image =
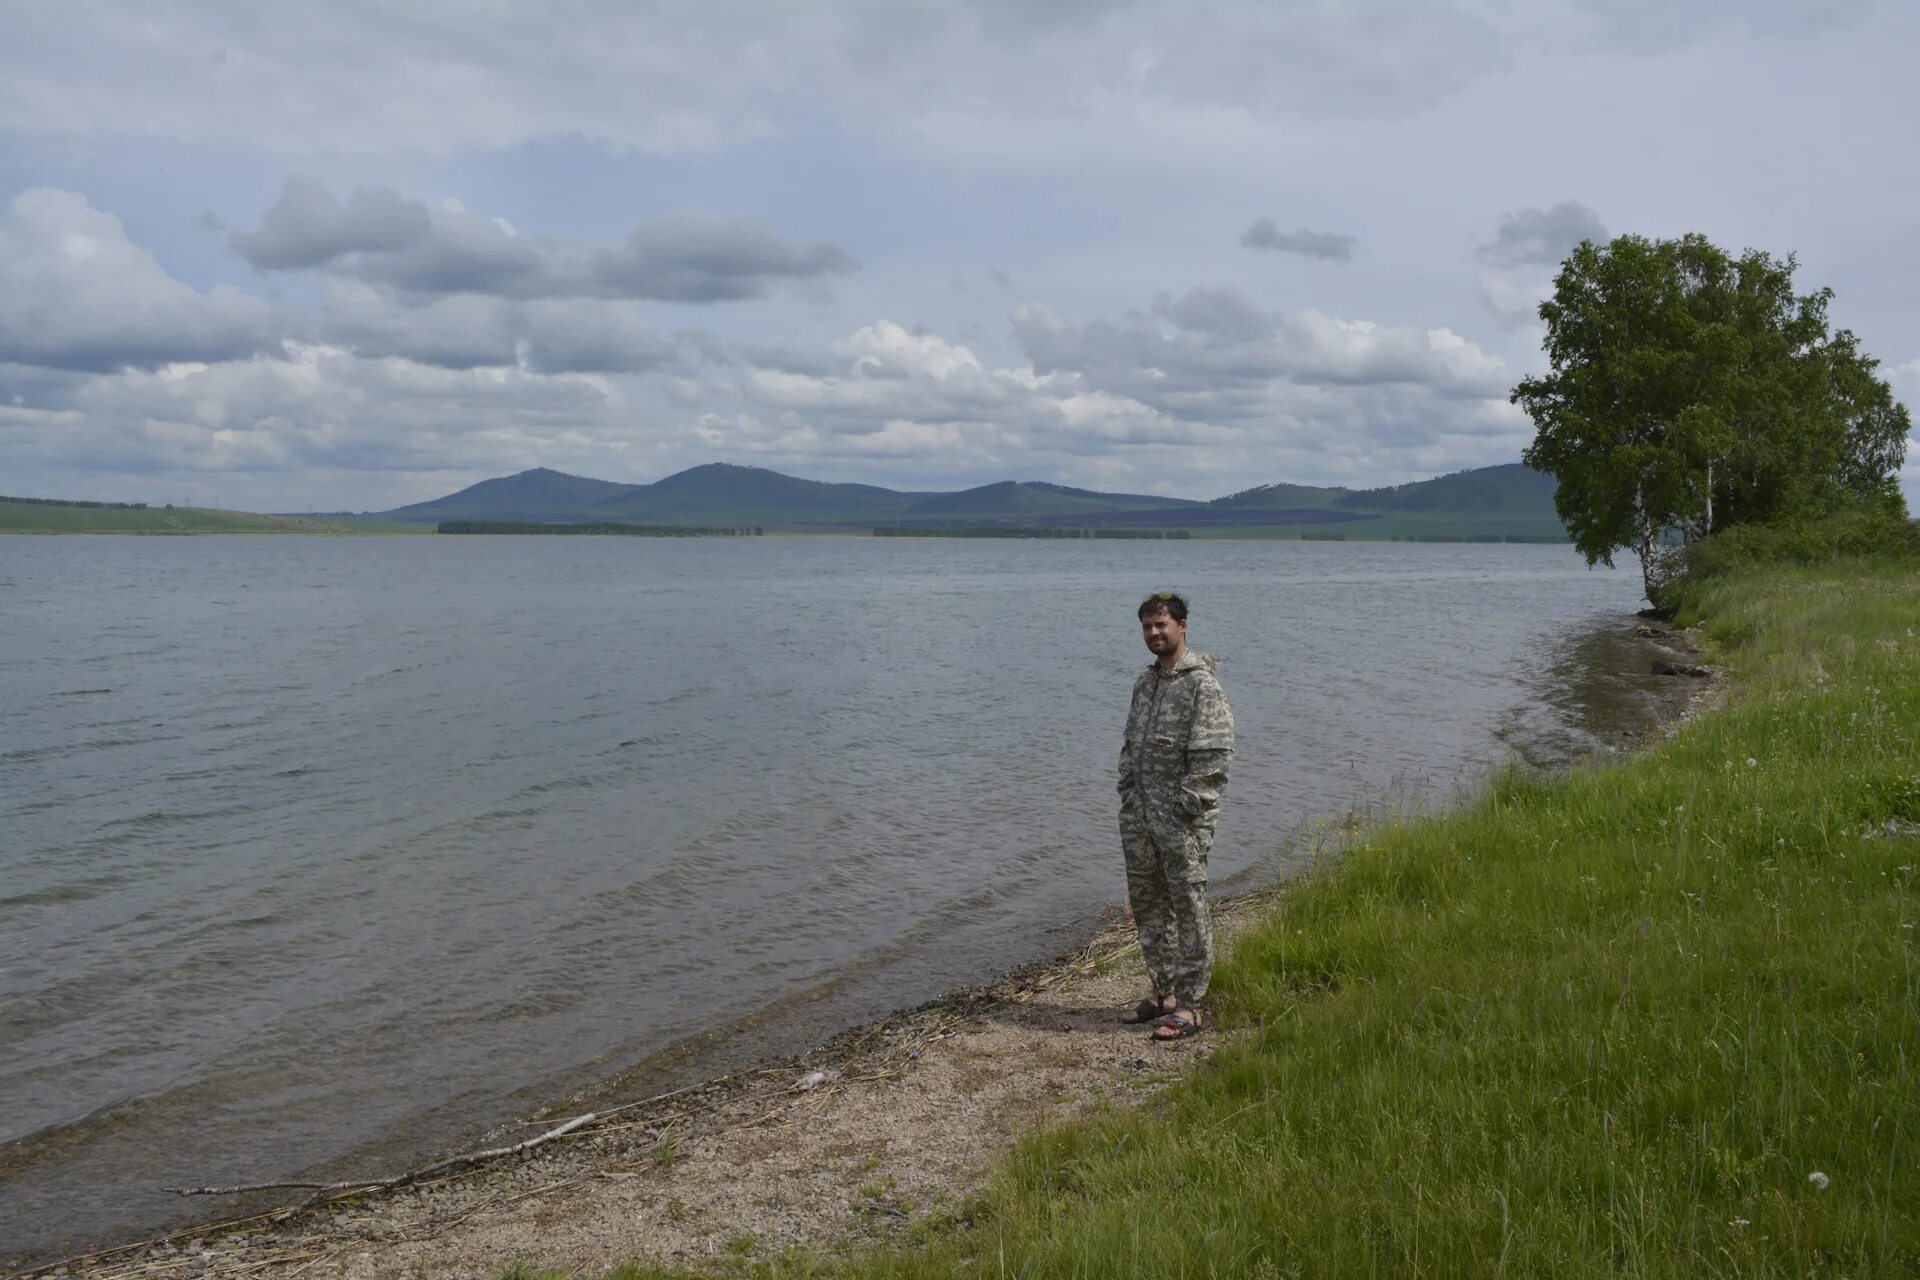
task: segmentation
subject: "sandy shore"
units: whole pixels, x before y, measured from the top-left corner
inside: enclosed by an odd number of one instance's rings
[[[773,1255],[793,1247],[829,1253],[908,1233],[916,1224],[963,1220],[1002,1152],[1020,1133],[1112,1105],[1138,1105],[1205,1061],[1232,1033],[1212,1027],[1195,1039],[1160,1044],[1116,1016],[1147,989],[1129,921],[1115,918],[1077,951],[984,988],[958,990],[929,1005],[844,1033],[815,1051],[651,1098],[596,1092],[591,1111],[553,1107],[496,1139],[496,1148],[538,1142],[526,1150],[455,1165],[375,1189],[278,1188],[250,1218],[211,1225],[17,1274],[38,1277],[487,1277],[517,1261],[591,1274],[631,1258],[692,1265]],[[1680,678],[1664,683],[1651,732],[1660,732],[1718,698],[1721,682]],[[1266,892],[1215,904],[1223,950],[1273,896]],[[1655,656],[1690,656],[1689,639],[1665,626],[1627,623]]]
[[[632,1257],[689,1264],[773,1254],[794,1246],[831,1252],[907,1231],[915,1222],[962,1219],[1000,1152],[1031,1127],[1149,1098],[1207,1058],[1231,1033],[1210,1028],[1198,1038],[1160,1044],[1116,1016],[1147,988],[1129,923],[1117,919],[1076,952],[1045,965],[844,1034],[815,1052],[656,1098],[602,1104],[590,1120],[523,1153],[484,1160],[371,1194],[282,1190],[275,1194],[293,1206],[242,1222],[206,1227],[24,1274],[103,1277],[485,1277],[517,1261],[592,1272]],[[1265,894],[1218,903],[1217,920],[1223,945],[1253,916]],[[535,1117],[503,1146],[538,1138],[579,1117],[559,1110]]]

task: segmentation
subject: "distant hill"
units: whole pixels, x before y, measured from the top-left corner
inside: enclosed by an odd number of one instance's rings
[[[871,485],[823,482],[796,478],[764,468],[715,463],[684,470],[650,485],[622,487],[624,491],[597,502],[591,507],[592,518],[661,523],[696,523],[709,525],[783,523],[843,523],[893,515],[903,510],[910,495]]]
[[[912,515],[928,517],[992,519],[1018,517],[1059,516],[1178,507],[1200,507],[1200,502],[1147,495],[1103,493],[1042,482],[1003,481],[957,492],[912,495],[908,510]]]
[[[1347,492],[1337,503],[1346,508],[1378,512],[1411,512],[1465,514],[1499,513],[1503,514],[1552,515],[1556,480],[1519,462],[1452,473],[1425,481],[1384,488]]]
[[[0,497],[0,533],[189,535],[194,534],[342,534],[348,530],[310,518],[271,515],[233,510],[48,500],[26,501]]]
[[[1341,499],[1351,496],[1353,491],[1339,488],[1327,488],[1278,483],[1253,488],[1213,500],[1208,506],[1226,509],[1305,509],[1334,507]]]
[[[1364,490],[1279,483],[1252,488],[1208,502],[1131,493],[1109,493],[1035,481],[1001,481],[960,491],[915,493],[870,485],[809,480],[758,467],[712,462],[646,484],[630,485],[573,476],[542,468],[475,484],[443,498],[398,508],[377,518],[425,524],[454,519],[566,522],[599,521],[720,526],[758,525],[797,530],[860,530],[880,526],[1030,525],[1043,527],[1170,528],[1296,536],[1305,526],[1339,525],[1352,537],[1501,534],[1553,537],[1563,532],[1552,507],[1553,481],[1518,464],[1475,469],[1416,483]]]
[[[598,502],[609,500],[643,487],[576,476],[539,467],[510,476],[482,481],[445,497],[398,508],[385,515],[394,520],[426,522],[465,518],[536,520],[579,519]]]

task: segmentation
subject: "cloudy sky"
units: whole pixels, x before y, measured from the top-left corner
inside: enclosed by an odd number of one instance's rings
[[[0,492],[291,510],[385,508],[535,465],[636,483],[710,460],[754,464],[814,478],[945,489],[1012,477],[1206,498],[1271,481],[1372,486],[1517,459],[1531,428],[1505,398],[1514,380],[1541,367],[1536,306],[1562,253],[1584,235],[1704,233],[1724,245],[1799,254],[1801,287],[1833,286],[1835,322],[1857,331],[1904,401],[1920,402],[1920,257],[1913,250],[1920,98],[1910,86],[1920,7],[1903,0],[1661,4],[1534,0],[1129,4],[1093,0],[819,3],[74,3],[0,0]],[[1902,478],[1920,500],[1920,456]]]

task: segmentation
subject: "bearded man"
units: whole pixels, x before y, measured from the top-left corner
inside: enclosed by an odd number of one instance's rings
[[[1174,1040],[1196,1034],[1202,1025],[1198,1005],[1207,992],[1212,968],[1212,929],[1206,895],[1207,861],[1235,741],[1233,717],[1215,672],[1218,660],[1187,648],[1187,602],[1175,593],[1159,593],[1144,600],[1137,611],[1143,640],[1155,659],[1135,682],[1119,763],[1120,827],[1131,910],[1154,993],[1122,1013],[1122,1022],[1155,1024],[1155,1040]]]

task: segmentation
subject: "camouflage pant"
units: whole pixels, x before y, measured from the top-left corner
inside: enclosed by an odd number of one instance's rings
[[[1121,830],[1130,904],[1145,963],[1156,995],[1174,995],[1181,1005],[1190,1006],[1207,994],[1213,962],[1212,926],[1206,898],[1207,859],[1212,837],[1211,825],[1187,825],[1155,836],[1148,823],[1130,814],[1123,804]]]

